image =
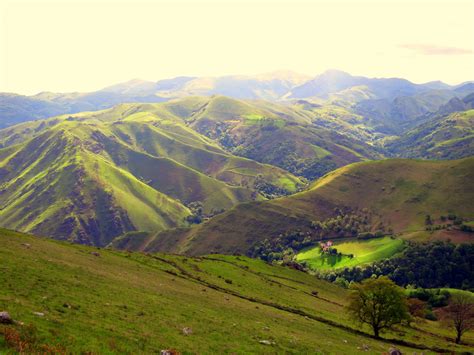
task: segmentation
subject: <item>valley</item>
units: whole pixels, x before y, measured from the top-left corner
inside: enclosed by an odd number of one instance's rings
[[[351,353],[389,353],[395,348],[404,353],[468,353],[474,346],[473,333],[467,331],[456,344],[455,333],[447,320],[451,306],[459,296],[471,297],[473,289],[474,221],[473,84],[448,85],[440,82],[417,84],[398,78],[366,78],[331,69],[313,78],[284,71],[256,76],[180,77],[153,82],[133,80],[90,93],[42,93],[31,96],[0,94],[0,265],[0,312],[7,312],[13,321],[0,323],[0,352],[39,353]],[[369,327],[356,323],[349,310],[355,291],[375,280],[401,291],[403,318],[379,336]]]

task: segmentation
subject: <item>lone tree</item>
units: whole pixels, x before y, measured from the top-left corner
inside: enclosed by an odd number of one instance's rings
[[[474,303],[471,297],[465,294],[454,294],[451,299],[450,303],[445,309],[445,320],[447,320],[456,331],[456,339],[455,341],[458,345],[461,341],[461,338],[463,334],[474,327]]]
[[[352,318],[357,322],[371,326],[375,337],[380,338],[379,334],[381,330],[387,329],[405,320],[410,320],[406,299],[402,289],[387,277],[383,277],[366,279],[361,284],[353,284],[351,287],[352,291],[350,297],[350,301],[347,308]]]

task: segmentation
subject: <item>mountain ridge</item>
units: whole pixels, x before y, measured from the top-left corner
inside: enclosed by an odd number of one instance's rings
[[[459,160],[438,162],[402,159],[355,163],[336,170],[319,179],[308,189],[290,196],[268,201],[241,204],[201,225],[186,229],[178,229],[140,236],[138,240],[132,241],[133,237],[117,240],[116,246],[151,252],[156,251],[187,253],[194,255],[213,253],[248,253],[255,243],[262,242],[266,237],[271,239],[288,232],[316,233],[312,227],[313,222],[323,222],[336,217],[339,210],[346,210],[348,214],[367,216],[372,234],[381,229],[385,234],[397,233],[408,238],[428,239],[437,235],[440,237],[447,232],[440,230],[433,235],[425,231],[425,216],[430,215],[437,218],[442,215],[454,214],[469,220],[474,220],[474,211],[470,202],[473,198],[469,183],[474,177],[474,157]],[[455,239],[457,231],[445,234]],[[332,237],[338,237],[337,232]]]
[[[332,89],[348,89],[347,80],[353,84],[374,86],[369,90],[380,99],[389,96],[407,94],[434,89],[441,89],[457,90],[460,95],[474,91],[469,82],[454,86],[436,82],[421,84],[414,84],[404,79],[392,78],[370,78],[355,76],[336,70],[329,70],[313,78],[307,75],[286,71],[278,71],[254,75],[230,75],[218,77],[201,77],[183,76],[155,81],[136,79],[108,86],[97,91],[85,93],[76,92],[70,93],[64,93],[44,92],[29,96],[15,94],[0,93],[0,128],[25,121],[44,118],[62,114],[67,114],[109,108],[116,104],[132,102],[162,102],[170,99],[193,95],[203,95],[207,96],[218,94],[244,99],[261,99],[279,101],[293,98],[325,97],[329,94],[335,94],[338,90]],[[292,91],[301,91],[300,87],[305,85],[311,87],[313,91],[300,95],[293,95]],[[326,77],[330,80],[326,89],[314,84]]]
[[[119,235],[135,230],[155,230],[187,225],[188,218],[201,218],[212,215],[243,201],[268,198],[274,194],[294,192],[303,184],[300,179],[279,168],[232,155],[207,138],[188,128],[181,122],[162,119],[149,112],[133,112],[136,105],[123,105],[111,110],[62,116],[41,122],[38,121],[13,127],[2,132],[5,149],[0,149],[0,187],[0,217],[4,226],[42,235],[50,235],[60,239],[65,238],[83,243],[103,246]]]

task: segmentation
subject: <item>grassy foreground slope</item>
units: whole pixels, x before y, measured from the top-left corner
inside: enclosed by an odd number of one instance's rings
[[[193,258],[159,254],[153,255],[112,251],[38,238],[1,229],[0,234],[0,285],[0,310],[9,312],[12,318],[24,325],[0,326],[0,352],[7,349],[2,334],[9,328],[24,333],[31,325],[35,328],[36,344],[48,344],[69,353],[150,353],[172,348],[183,353],[364,353],[368,348],[371,353],[383,353],[395,345],[404,352],[412,352],[417,348],[429,353],[433,351],[467,351],[474,340],[471,334],[466,334],[466,345],[455,345],[452,341],[452,334],[437,323],[428,321],[416,321],[411,328],[403,327],[383,335],[387,340],[382,341],[371,338],[366,331],[349,322],[343,309],[347,296],[347,290],[317,279],[305,273],[243,257],[219,256]]]
[[[406,235],[421,234],[425,237],[425,219],[427,214],[438,219],[441,215],[454,214],[469,221],[474,219],[474,192],[471,185],[474,180],[474,157],[461,160],[449,161],[423,161],[398,159],[357,163],[339,169],[316,181],[310,189],[294,195],[265,202],[245,203],[194,228],[188,229],[180,229],[142,238],[141,250],[167,250],[197,254],[216,252],[230,253],[235,252],[245,253],[256,242],[275,237],[285,232],[299,230],[310,233],[314,232],[311,226],[311,221],[323,221],[335,217],[336,209],[344,209],[353,214],[369,215],[368,223],[372,231],[383,230]],[[433,234],[444,233],[446,238],[456,238],[462,231],[434,231]],[[334,238],[341,235],[328,233],[327,237]]]

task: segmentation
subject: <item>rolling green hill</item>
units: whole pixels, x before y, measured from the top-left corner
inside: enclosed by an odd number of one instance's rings
[[[430,90],[410,96],[398,96],[394,98],[386,99],[370,99],[359,102],[354,105],[353,110],[359,115],[364,117],[365,125],[372,128],[374,131],[390,135],[399,135],[425,121],[452,98],[456,97],[455,92],[448,90]]]
[[[160,103],[119,104],[111,109],[58,116],[49,119],[23,123],[0,130],[0,189],[0,225],[23,231],[104,246],[121,236],[116,245],[140,247],[149,242],[159,250],[186,250],[192,246],[187,244],[202,227],[188,231],[179,230],[177,239],[155,238],[150,236],[171,228],[187,227],[189,221],[198,221],[213,216],[242,202],[259,201],[296,192],[305,184],[297,175],[311,180],[340,167],[356,162],[383,158],[384,148],[393,156],[417,157],[442,159],[469,156],[472,150],[472,112],[454,113],[447,117],[431,119],[398,138],[381,133],[367,118],[356,113],[353,106],[338,102],[337,97],[321,105],[313,100],[290,101],[285,104],[255,100],[239,100],[221,96],[202,97],[192,96]],[[294,209],[291,204],[262,203],[263,215],[257,218],[272,221],[269,227],[256,226],[256,231],[243,231],[245,245],[309,223],[315,218],[332,218],[334,207],[361,208],[350,201],[337,201],[331,196],[322,201],[315,210],[312,204]],[[370,200],[365,207],[371,207],[374,231],[377,223],[398,230],[399,220],[412,221],[413,215],[387,217]],[[404,103],[408,100],[443,101],[444,90],[432,91],[393,101]],[[150,231],[142,242],[130,242],[128,232]],[[128,89],[139,95],[150,84],[138,82]],[[393,181],[379,187],[390,191],[397,183]],[[235,209],[247,214],[247,204]],[[211,244],[202,243],[201,249],[206,252]],[[228,250],[218,242],[215,250]],[[297,196],[313,196],[312,190]],[[349,182],[344,188],[350,188],[357,182]],[[111,94],[124,88],[111,88]],[[238,227],[230,235],[242,232]],[[214,230],[207,238],[213,238]]]
[[[187,206],[193,203],[201,203],[203,215],[212,215],[243,201],[259,200],[279,194],[295,192],[301,184],[300,180],[286,171],[227,153],[214,142],[190,129],[176,119],[169,120],[143,109],[154,105],[122,105],[110,110],[62,116],[48,120],[22,124],[0,131],[1,140],[4,148],[0,150],[1,225],[18,230],[91,244],[104,246],[119,235],[135,230],[156,231],[187,224],[186,219],[192,212]]]
[[[69,115],[73,117],[93,118],[105,121],[124,120],[128,121],[140,118],[141,114],[148,113],[154,115],[155,120],[165,121],[167,128],[180,124],[180,138],[185,139],[187,135],[195,136],[191,129],[217,142],[229,153],[282,168],[296,175],[311,179],[317,178],[338,167],[362,160],[382,158],[382,152],[374,147],[372,134],[365,127],[353,125],[346,117],[355,115],[339,107],[332,107],[330,115],[314,112],[301,105],[285,105],[272,102],[252,100],[238,100],[223,96],[200,97],[192,96],[157,104],[121,104],[109,110],[93,113]],[[0,144],[9,145],[19,140],[27,129],[29,134],[36,134],[43,126],[51,124],[51,120],[25,123],[0,131]],[[195,161],[191,155],[189,161]]]
[[[130,253],[101,249],[38,238],[1,229],[0,234],[0,285],[0,311],[7,311],[17,323],[12,325],[0,324],[0,352],[12,352],[19,343],[15,339],[22,341],[23,351],[29,353],[61,352],[66,353],[152,353],[171,348],[181,353],[368,353],[383,353],[395,346],[405,353],[418,352],[467,352],[474,341],[471,333],[464,335],[465,346],[453,344],[453,333],[440,323],[417,319],[411,327],[401,326],[382,335],[384,339],[376,340],[369,335],[369,330],[351,322],[343,308],[347,301],[348,291],[303,272],[244,257],[214,255],[196,258],[159,254]]]
[[[180,77],[157,83],[135,80],[112,86],[91,94],[72,93],[58,94],[45,92],[31,97],[12,94],[0,94],[0,128],[21,122],[62,113],[101,109],[117,104],[115,108],[91,115],[110,120],[118,119],[116,115],[128,115],[141,112],[153,113],[160,118],[180,123],[216,141],[229,153],[280,167],[294,174],[311,180],[317,178],[334,169],[357,161],[379,159],[385,156],[443,158],[457,158],[466,156],[463,142],[447,146],[441,145],[431,152],[430,132],[440,124],[440,117],[456,112],[468,110],[472,105],[472,94],[469,89],[458,91],[448,86],[437,83],[418,85],[399,79],[371,79],[353,76],[335,71],[326,73],[316,80],[317,85],[310,81],[302,85],[321,94],[305,96],[299,99],[283,94],[299,81],[298,76],[283,73],[271,74],[252,79],[243,77],[205,78]],[[39,125],[29,121],[26,126],[37,129]],[[424,138],[427,142],[419,142],[413,136]],[[12,142],[20,137],[10,135]],[[122,102],[138,102],[131,106]],[[405,153],[404,146],[409,142],[409,148]]]
[[[54,116],[60,114],[64,113],[63,108],[59,105],[52,102],[48,102],[37,98],[31,97],[10,93],[0,93],[0,128],[6,127],[25,121]]]
[[[438,230],[431,233],[424,230],[426,215],[432,216],[433,220],[437,220],[443,215],[453,214],[468,220],[474,220],[472,181],[474,181],[474,157],[461,160],[445,161],[387,160],[357,163],[339,169],[328,174],[314,183],[310,189],[294,195],[269,201],[241,204],[203,224],[190,229],[178,229],[150,235],[141,235],[135,242],[120,240],[124,247],[133,245],[136,249],[151,251],[157,250],[201,254],[213,252],[226,253],[247,253],[255,244],[274,239],[285,233],[298,231],[316,239],[327,238],[349,237],[362,232],[396,233],[409,238],[427,238],[435,237],[469,239],[469,235],[458,230]],[[320,222],[327,227],[316,227],[314,222]]]
[[[382,156],[373,146],[364,142],[359,134],[343,135],[315,122],[315,113],[297,105],[284,105],[263,101],[236,100],[222,96],[214,96],[209,98],[197,97],[189,97],[157,105],[161,114],[169,115],[170,113],[178,116],[196,131],[216,140],[231,153],[265,163],[275,165],[301,176],[311,179],[318,177],[335,168],[354,162],[369,159],[376,159]]]
[[[387,147],[392,153],[409,158],[436,159],[457,159],[473,155],[474,149],[474,110],[457,112],[431,120],[407,132],[399,139],[389,143]]]

